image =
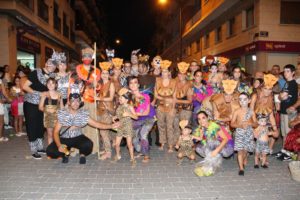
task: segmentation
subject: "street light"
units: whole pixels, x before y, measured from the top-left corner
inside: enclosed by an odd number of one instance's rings
[[[161,3],[163,5],[167,3],[167,0],[160,0],[158,1],[160,5]]]
[[[179,32],[180,36],[179,34],[180,39],[180,43],[179,54],[180,61],[182,61],[182,13],[184,2],[184,0],[177,0],[176,2],[178,3],[179,7],[179,30],[180,34]],[[163,5],[167,4],[168,0],[158,0],[158,3],[162,5]]]
[[[121,42],[119,39],[116,39],[115,42],[118,46]]]

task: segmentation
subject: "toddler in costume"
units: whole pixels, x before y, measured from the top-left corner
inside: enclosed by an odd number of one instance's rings
[[[195,152],[193,148],[194,142],[193,144],[193,139],[197,140],[201,140],[202,137],[199,137],[191,135],[192,129],[192,128],[188,123],[190,122],[187,120],[183,120],[181,121],[180,121],[179,125],[182,131],[182,133],[177,142],[175,148],[178,149],[178,153],[177,158],[178,156],[178,160],[177,164],[179,165],[181,164],[184,157],[186,157],[190,159],[192,163],[195,159]]]
[[[269,146],[268,140],[269,142],[269,135],[273,135],[272,134],[269,130],[267,124],[268,119],[268,115],[264,113],[261,112],[257,114],[258,125],[260,125],[258,127],[254,129],[254,137],[256,138],[255,157],[255,163],[254,168],[258,169],[259,167],[259,161],[261,157],[261,167],[264,168],[268,168],[268,166],[266,163],[267,159],[267,155],[270,151]]]

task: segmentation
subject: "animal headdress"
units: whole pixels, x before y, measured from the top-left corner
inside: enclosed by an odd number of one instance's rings
[[[131,54],[132,55],[137,55],[137,53],[141,50],[139,49],[135,50],[133,50]]]
[[[191,129],[191,125],[190,127],[189,122],[188,120],[181,120],[179,123],[180,128],[183,130],[184,128],[188,128]]]
[[[218,57],[218,61],[222,64],[226,65],[229,61],[229,59],[225,57]]]
[[[181,62],[177,64],[178,68],[180,73],[185,74],[186,74],[188,69],[189,69],[189,63],[183,62]]]
[[[161,56],[158,55],[154,57],[151,63],[152,67],[157,68],[159,68],[161,64],[162,60]]]
[[[130,91],[126,88],[122,88],[118,91],[118,95],[121,96],[128,93]]]
[[[171,66],[172,62],[168,60],[162,60],[161,64],[161,68],[162,70],[166,70]]]
[[[233,80],[229,80],[229,79],[227,80],[223,80],[222,83],[224,90],[225,93],[228,94],[232,94],[237,86],[237,81]]]
[[[123,59],[117,58],[112,58],[112,62],[115,68],[120,69],[121,69],[121,68],[123,64]]]
[[[106,49],[106,55],[109,60],[113,58],[115,53],[115,50],[113,49]]]
[[[109,71],[109,70],[112,66],[113,65],[109,62],[99,62],[100,67],[102,70]]]
[[[269,89],[272,89],[274,85],[275,85],[278,80],[278,78],[271,74],[265,74],[264,77],[264,86]]]
[[[86,48],[82,49],[82,57],[88,57],[92,58],[94,53],[94,50],[93,49],[88,47],[89,48]]]
[[[139,61],[140,62],[148,62],[149,58],[149,56],[147,55],[141,55],[141,57],[140,55],[138,59]]]

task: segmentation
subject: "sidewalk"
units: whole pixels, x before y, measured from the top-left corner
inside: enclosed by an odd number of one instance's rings
[[[139,159],[136,168],[131,168],[128,156],[128,151],[125,147],[121,148],[122,154],[122,159],[119,163],[113,164],[108,161],[99,161],[94,154],[88,157],[86,165],[79,165],[78,161],[78,157],[71,157],[69,164],[62,164],[60,160],[49,160],[45,157],[41,160],[34,160],[30,158],[29,148],[27,144],[27,138],[23,136],[22,138],[13,137],[8,143],[0,143],[0,199],[102,199],[114,199],[118,200],[123,199],[206,199],[215,200],[217,199],[258,200],[262,199],[267,200],[275,199],[286,200],[300,200],[300,184],[291,180],[287,162],[278,161],[274,158],[270,158],[270,162],[269,169],[259,169],[254,170],[253,165],[254,156],[250,156],[248,165],[245,171],[245,177],[238,176],[238,170],[236,158],[227,160],[224,160],[222,169],[215,176],[199,178],[193,174],[194,165],[185,160],[181,166],[176,166],[176,153],[170,154],[158,151],[155,145],[151,150],[151,159],[149,164],[143,164]],[[199,156],[196,161],[200,161]]]

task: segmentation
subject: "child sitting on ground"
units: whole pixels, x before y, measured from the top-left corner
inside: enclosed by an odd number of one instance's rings
[[[194,142],[193,144],[193,139],[197,140],[201,140],[203,136],[198,137],[191,135],[192,129],[192,127],[187,123],[189,123],[188,120],[182,120],[181,122],[180,120],[179,126],[181,127],[182,133],[177,142],[175,147],[178,151],[178,156],[177,154],[178,159],[177,164],[179,165],[181,164],[184,157],[188,157],[191,161],[192,164],[195,159],[195,151],[193,148]]]

